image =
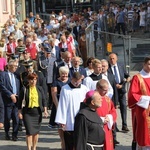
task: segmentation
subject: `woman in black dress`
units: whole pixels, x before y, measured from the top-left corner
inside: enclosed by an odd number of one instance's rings
[[[59,73],[60,77],[54,81],[54,82],[51,88],[53,103],[52,110],[50,118],[50,121],[48,127],[51,128],[59,128],[58,124],[55,123],[56,110],[58,106],[59,97],[62,86],[63,86],[69,83],[70,81],[68,77],[69,69],[66,67],[64,66],[59,68]],[[65,149],[65,147],[63,135],[63,131],[62,129],[58,129],[59,134],[61,141],[62,149]]]
[[[23,118],[23,120],[26,132],[26,141],[28,149],[29,150],[36,150],[37,143],[38,141],[38,137],[41,125],[42,119],[42,112],[44,109],[44,116],[47,117],[48,115],[47,108],[47,104],[42,87],[38,86],[36,86],[38,76],[34,73],[28,75],[29,86],[21,90],[18,104],[19,110],[19,117],[20,119]]]

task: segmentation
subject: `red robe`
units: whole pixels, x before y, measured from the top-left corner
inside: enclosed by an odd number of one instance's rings
[[[109,97],[105,96],[103,97],[102,98],[102,106],[97,109],[97,114],[101,117],[106,117],[106,115],[110,115],[108,114],[112,115],[113,123],[115,123],[117,118],[117,115],[116,110],[112,101]],[[104,150],[114,150],[113,139],[112,133],[112,129],[109,129],[107,124],[104,124],[105,136]]]
[[[131,109],[132,107],[132,119],[133,133],[133,137],[140,147],[141,146],[150,146],[150,104],[148,108],[148,109],[143,108],[137,105],[136,103],[140,101],[141,96],[146,96],[144,95],[150,96],[150,78],[142,78],[141,82],[140,81],[137,75],[135,75],[132,80],[131,83],[130,88],[128,94],[128,104]],[[143,84],[141,86],[140,82],[141,83]]]

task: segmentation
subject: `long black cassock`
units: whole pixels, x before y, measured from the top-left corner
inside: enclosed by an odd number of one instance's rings
[[[86,104],[82,103],[81,104],[82,108],[80,110],[75,119],[74,132],[74,140],[75,150],[92,150],[91,146],[87,145],[87,143],[94,145],[104,145],[105,133],[103,129],[103,124],[101,119],[97,114],[97,113],[89,108]],[[103,150],[103,147],[94,147],[94,150]]]

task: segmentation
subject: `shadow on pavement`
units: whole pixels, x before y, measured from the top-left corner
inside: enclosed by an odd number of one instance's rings
[[[6,145],[8,146],[4,145],[6,146],[0,146],[0,149],[3,150],[26,150],[28,148],[26,146],[12,145]]]
[[[27,150],[27,146],[22,146],[14,145],[11,145],[7,146],[0,146],[0,149],[3,150]],[[52,149],[48,147],[44,148],[45,147],[37,147],[37,150],[59,150],[61,149],[56,149],[52,148]]]
[[[129,146],[117,145],[115,148],[115,150],[131,150],[131,146]]]

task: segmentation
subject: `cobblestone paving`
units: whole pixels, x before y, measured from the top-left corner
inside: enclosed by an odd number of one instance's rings
[[[41,129],[37,150],[60,150],[60,141],[57,130],[50,130],[47,126],[49,120],[47,119],[43,119],[43,123]],[[27,150],[25,139],[25,133],[24,129],[23,132],[19,132],[18,138],[19,138],[17,142],[9,141],[4,140],[4,131],[2,128],[0,131],[0,150]],[[131,114],[129,108],[128,110],[128,126],[130,130],[130,132],[126,133],[121,132],[117,132],[117,139],[120,143],[120,144],[116,146],[116,150],[131,150],[131,148],[132,134],[131,129],[132,131],[131,122]],[[118,108],[117,110],[118,116],[118,120],[117,122],[119,130],[121,131],[121,125],[120,112]],[[11,129],[10,132],[11,134]]]

